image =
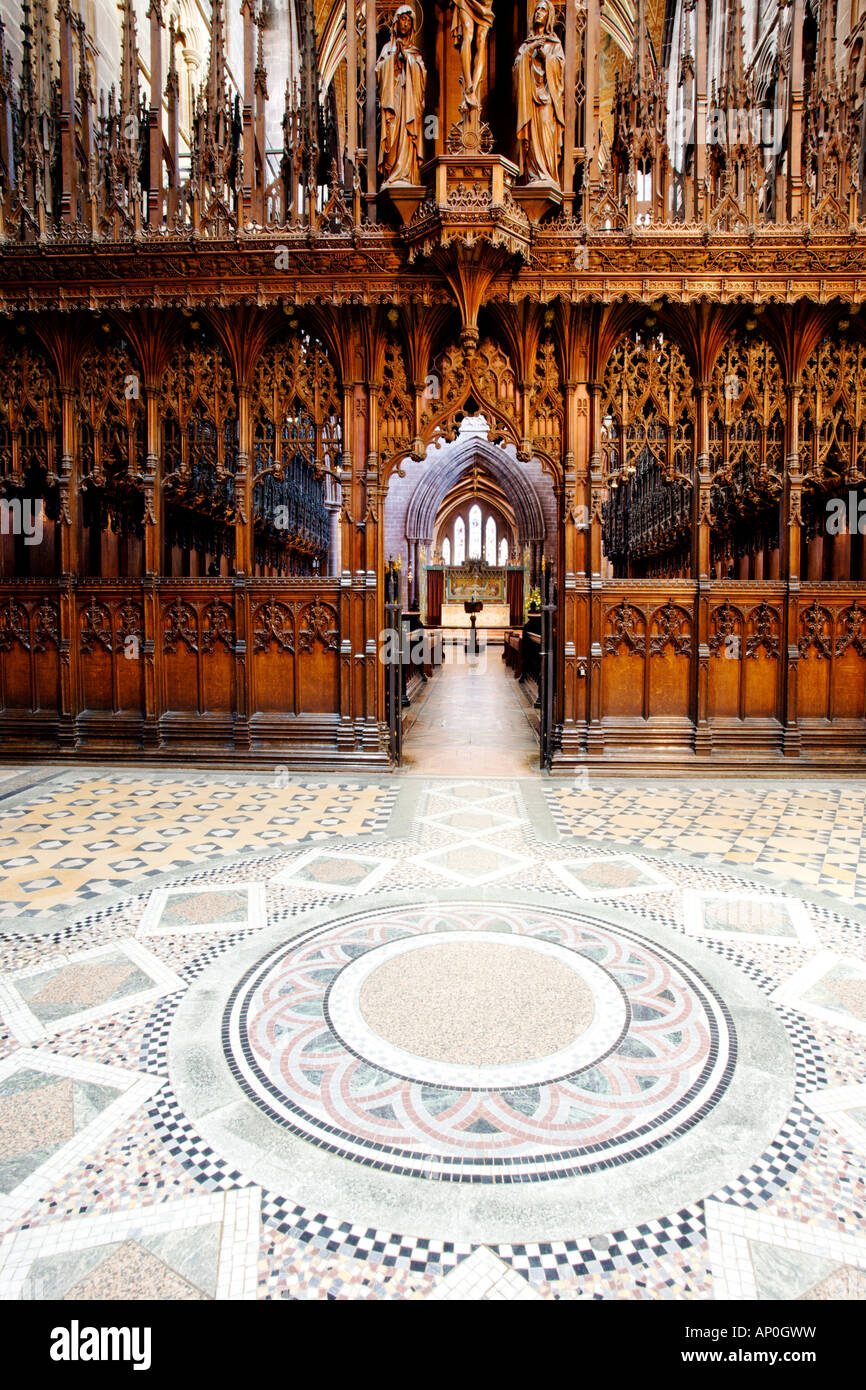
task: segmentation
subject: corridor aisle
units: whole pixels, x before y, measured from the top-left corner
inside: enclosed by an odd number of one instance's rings
[[[427,775],[479,774],[510,776],[530,773],[538,768],[538,744],[512,674],[505,669],[500,647],[482,650],[476,663],[469,664],[462,652],[453,650],[435,679],[415,723],[411,726],[404,743],[404,769]]]

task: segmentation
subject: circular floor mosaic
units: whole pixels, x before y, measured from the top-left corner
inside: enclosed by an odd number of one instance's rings
[[[737,1057],[731,1015],[713,990],[687,962],[636,932],[572,912],[461,903],[426,907],[385,908],[352,915],[282,944],[254,965],[234,989],[225,1012],[223,1038],[233,1072],[254,1104],[291,1132],[344,1157],[413,1176],[462,1181],[514,1182],[592,1172],[658,1150],[709,1113],[729,1086]]]

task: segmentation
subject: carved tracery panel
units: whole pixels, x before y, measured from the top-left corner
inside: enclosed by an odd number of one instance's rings
[[[830,487],[858,485],[866,479],[866,347],[861,343],[824,339],[810,356],[803,371],[799,423],[800,463],[805,482],[820,491]]]
[[[603,473],[609,490],[603,513],[605,552],[621,576],[654,571],[673,574],[684,568],[690,530],[691,483],[694,463],[695,417],[694,383],[680,346],[660,333],[650,337],[640,331],[621,340],[609,358],[604,375],[601,402],[601,444]]]

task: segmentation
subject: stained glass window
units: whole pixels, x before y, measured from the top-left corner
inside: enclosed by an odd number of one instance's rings
[[[482,554],[481,536],[482,532],[482,515],[480,506],[476,503],[469,511],[469,558],[481,558]]]
[[[497,529],[494,517],[489,517],[486,524],[485,533],[485,560],[490,566],[495,566],[496,562],[496,551]]]
[[[442,543],[442,557],[443,565],[450,566],[451,562],[451,544],[450,540],[447,536]]]
[[[499,550],[499,564],[501,568],[507,566],[509,553],[507,538],[503,537],[500,541]]]
[[[455,566],[463,564],[465,559],[466,538],[465,531],[465,524],[462,517],[458,517],[455,523],[454,530],[454,562]]]

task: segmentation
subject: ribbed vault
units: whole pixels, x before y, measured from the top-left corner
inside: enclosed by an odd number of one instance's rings
[[[409,541],[428,541],[433,537],[436,517],[442,503],[462,475],[477,460],[495,480],[512,506],[517,524],[519,544],[544,541],[546,532],[542,507],[534,487],[515,458],[501,448],[479,438],[470,438],[437,458],[437,450],[428,451],[425,471],[411,499],[406,518],[406,536]]]

